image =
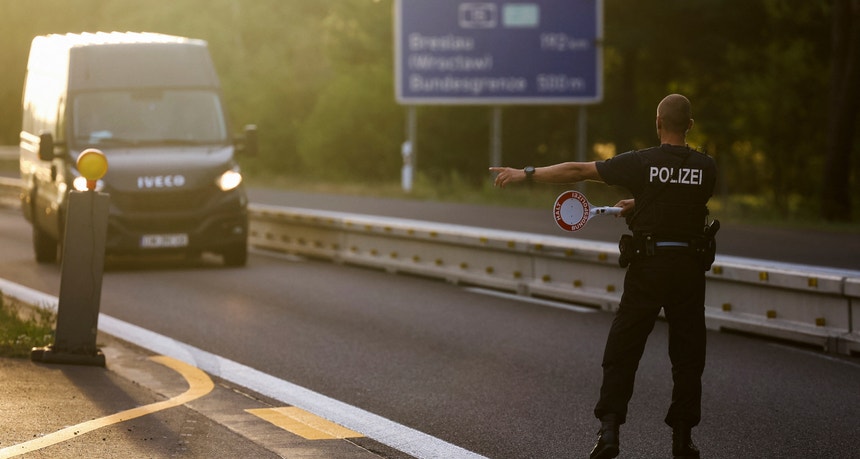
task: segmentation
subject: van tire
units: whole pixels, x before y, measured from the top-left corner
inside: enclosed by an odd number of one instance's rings
[[[239,267],[247,265],[248,252],[247,245],[245,242],[240,244],[236,244],[224,250],[222,254],[224,265],[228,267]]]
[[[34,248],[35,258],[38,263],[53,263],[57,261],[58,247],[58,242],[52,237],[39,228],[38,224],[34,222],[32,226],[33,248]]]

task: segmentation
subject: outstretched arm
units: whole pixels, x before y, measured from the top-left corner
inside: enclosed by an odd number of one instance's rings
[[[535,168],[535,172],[532,179],[539,182],[554,183],[574,183],[587,180],[603,181],[597,170],[595,162],[566,162],[548,166]],[[523,169],[518,169],[507,167],[491,167],[490,171],[497,174],[493,185],[503,188],[509,184],[525,181],[526,175]]]

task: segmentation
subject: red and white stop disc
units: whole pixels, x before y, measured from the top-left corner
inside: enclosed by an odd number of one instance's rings
[[[583,194],[574,190],[570,190],[563,193],[557,197],[554,207],[554,214],[555,220],[559,227],[567,231],[577,231],[584,227],[590,217],[590,204]]]

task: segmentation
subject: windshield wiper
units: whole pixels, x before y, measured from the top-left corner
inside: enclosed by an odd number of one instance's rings
[[[211,140],[199,140],[177,139],[131,139],[112,137],[105,137],[94,139],[90,138],[84,139],[78,139],[79,143],[84,144],[108,146],[150,146],[155,145],[184,146],[191,146],[217,144],[222,142]]]
[[[155,143],[167,145],[204,145],[208,144],[217,143],[217,142],[206,140],[200,140],[178,139],[164,139],[162,140],[157,140],[147,141],[150,143]]]
[[[76,138],[77,142],[84,145],[118,145],[122,146],[131,145],[131,146],[139,144],[140,140],[111,137],[89,137],[87,138]]]

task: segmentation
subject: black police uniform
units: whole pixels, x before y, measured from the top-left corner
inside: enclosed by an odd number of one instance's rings
[[[632,259],[625,277],[623,295],[608,336],[603,359],[603,383],[594,413],[600,419],[613,414],[618,424],[625,423],[628,404],[633,392],[635,374],[649,335],[662,307],[669,325],[669,354],[672,365],[673,386],[672,401],[664,422],[672,426],[682,422],[691,427],[699,424],[701,412],[701,379],[705,362],[706,333],[704,314],[705,278],[701,258],[693,248],[702,237],[707,213],[707,203],[713,192],[716,179],[716,165],[711,157],[687,147],[664,144],[658,147],[625,153],[596,164],[600,176],[607,184],[620,186],[629,190],[635,199],[635,210],[628,223],[640,254]]]

